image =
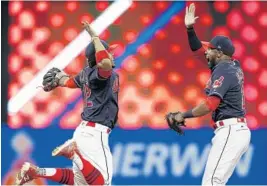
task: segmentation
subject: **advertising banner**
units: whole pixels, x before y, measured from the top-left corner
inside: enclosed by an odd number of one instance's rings
[[[154,130],[146,128],[138,130],[124,130],[117,128],[110,134],[110,144],[113,155],[113,163],[114,167],[113,184],[173,184],[177,185],[182,184],[200,184],[205,166],[210,147],[210,142],[213,136],[213,131],[207,128],[196,130],[186,130],[185,136],[179,136],[174,132],[167,130]],[[12,130],[7,127],[2,127],[2,183],[15,176],[15,172],[24,161],[30,161],[41,167],[71,167],[73,163],[63,157],[52,157],[51,152],[55,147],[72,137],[73,130],[63,130],[57,127],[51,127],[40,130],[26,129]],[[267,133],[266,129],[252,131],[252,138],[250,147],[237,166],[233,175],[227,184],[243,185],[246,184],[267,184],[267,159],[266,161],[267,152],[266,137]],[[48,182],[44,180],[47,184],[53,184],[52,182]]]

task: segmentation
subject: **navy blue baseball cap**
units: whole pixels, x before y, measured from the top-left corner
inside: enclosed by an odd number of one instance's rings
[[[235,48],[232,42],[229,37],[223,36],[217,35],[219,36],[215,36],[210,42],[201,41],[202,45],[206,50],[207,48],[216,49],[221,51],[226,55],[232,57],[235,51]]]

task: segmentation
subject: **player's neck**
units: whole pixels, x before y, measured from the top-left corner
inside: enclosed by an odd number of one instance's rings
[[[220,63],[230,62],[231,61],[231,57],[227,56],[228,55],[225,55],[221,56],[218,60],[217,58],[216,65]]]
[[[218,63],[224,61],[231,61],[231,57],[226,55],[221,56],[218,60],[217,59]]]

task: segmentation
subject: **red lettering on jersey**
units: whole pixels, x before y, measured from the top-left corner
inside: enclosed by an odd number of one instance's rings
[[[217,88],[221,86],[223,82],[224,78],[222,75],[219,79],[215,80],[212,86],[213,88]]]
[[[93,102],[92,101],[88,101],[87,103],[87,107],[92,107],[93,106]]]
[[[90,98],[91,94],[91,89],[86,85],[84,85],[84,90],[83,88],[84,92],[84,105],[86,105],[88,107],[92,107],[93,106],[93,102],[88,100]]]
[[[119,88],[119,80],[116,76],[116,80],[115,78],[112,89],[114,93],[117,92],[118,92]]]
[[[85,95],[85,97],[88,98],[91,96],[91,90],[86,84],[84,87]]]

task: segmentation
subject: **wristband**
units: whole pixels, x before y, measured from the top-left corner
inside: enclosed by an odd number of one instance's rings
[[[192,110],[191,110],[184,112],[183,115],[184,118],[193,118],[194,117],[193,114]]]
[[[107,51],[106,50],[102,50],[95,53],[96,60],[96,63],[98,63],[102,61],[104,59],[109,58],[109,55]]]
[[[193,26],[189,27],[186,27],[187,31],[191,31],[195,29],[194,28]]]

